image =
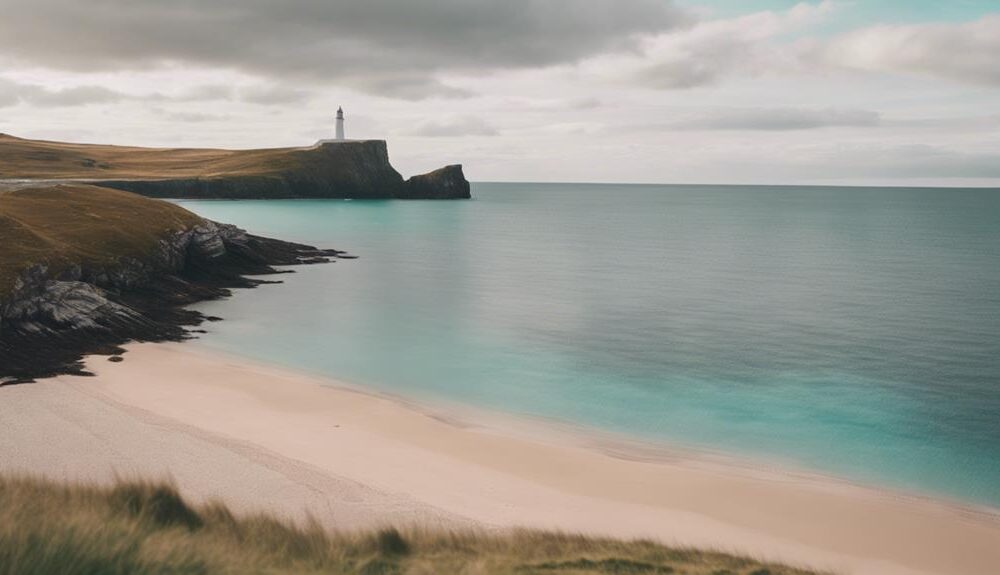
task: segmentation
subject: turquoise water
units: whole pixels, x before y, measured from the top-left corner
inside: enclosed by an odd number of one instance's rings
[[[205,345],[421,399],[441,398],[518,413],[551,417],[638,436],[807,467],[853,479],[1000,506],[1000,190],[974,190],[497,184],[476,184],[473,202],[295,201],[180,202],[206,217],[241,225],[256,233],[348,250],[361,259],[299,269],[284,285],[239,292],[233,299],[201,306],[228,321],[210,325]]]

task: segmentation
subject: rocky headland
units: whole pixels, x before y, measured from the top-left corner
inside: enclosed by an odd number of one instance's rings
[[[126,341],[177,341],[192,337],[192,329],[208,318],[183,306],[199,301],[229,296],[231,288],[251,288],[268,281],[244,276],[289,273],[279,266],[324,263],[349,256],[345,253],[255,236],[234,226],[208,221],[176,205],[117,190],[75,184],[0,193],[0,386],[61,373],[85,373],[81,359],[85,354],[104,353],[116,360]]]
[[[352,140],[321,143],[311,147],[244,150],[200,149],[189,148],[161,149],[52,142],[22,139],[0,133],[0,185],[18,186],[35,182],[81,182],[161,198],[246,199],[320,198],[341,199],[466,199],[471,197],[469,184],[460,165],[453,165],[405,180],[390,164],[386,142],[381,140]]]

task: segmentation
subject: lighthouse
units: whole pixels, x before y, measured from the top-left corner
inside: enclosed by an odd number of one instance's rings
[[[341,141],[345,139],[344,122],[344,115],[342,107],[338,107],[336,118],[336,140]]]

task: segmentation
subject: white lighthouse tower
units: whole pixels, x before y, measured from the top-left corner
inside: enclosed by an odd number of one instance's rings
[[[342,107],[338,107],[336,118],[336,140],[340,141],[345,140],[344,121],[344,115]]]

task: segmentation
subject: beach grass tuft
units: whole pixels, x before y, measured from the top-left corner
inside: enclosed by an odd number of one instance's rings
[[[523,531],[498,533],[387,528],[376,532],[350,533],[330,532],[312,520],[302,525],[265,514],[238,515],[219,501],[195,505],[185,500],[175,485],[168,482],[118,480],[114,485],[64,484],[36,478],[0,476],[0,575],[39,575],[53,573],[72,575],[255,573],[282,574],[356,574],[373,575],[449,573],[530,575],[637,574],[687,573],[692,575],[729,574],[806,575],[813,572],[715,552],[669,548],[650,541],[620,541],[569,534]]]

